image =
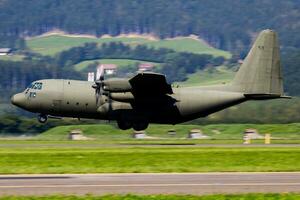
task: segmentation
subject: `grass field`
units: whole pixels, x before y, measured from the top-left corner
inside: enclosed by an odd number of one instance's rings
[[[206,135],[210,136],[211,139],[218,140],[242,140],[242,134],[246,129],[250,128],[257,129],[260,134],[263,135],[270,132],[275,139],[288,140],[300,140],[300,123],[295,123],[293,124],[224,124],[202,125],[156,125],[150,125],[147,130],[147,134],[152,137],[165,140],[167,139],[176,140],[181,140],[185,138],[191,129],[200,129]],[[79,129],[83,131],[84,135],[94,139],[103,141],[106,140],[128,140],[133,130],[123,131],[118,129],[115,125],[107,124],[103,124],[101,125],[82,125],[64,126],[56,127],[45,132],[36,137],[36,139],[41,140],[67,140],[67,137],[70,131],[74,129]],[[176,136],[172,136],[168,135],[169,130],[176,130]]]
[[[233,80],[233,78],[236,72],[235,72],[231,69],[229,69],[224,66],[221,66],[214,69],[209,70],[211,69],[200,70],[197,72],[193,74],[188,75],[188,79],[186,81],[178,83],[179,84],[183,86],[190,86],[205,85],[220,84],[224,83],[228,83]]]
[[[146,196],[130,195],[117,195],[95,196],[88,195],[86,196],[65,196],[61,195],[49,196],[40,196],[42,197],[34,196],[29,196],[25,197],[19,196],[8,196],[0,197],[0,200],[255,200],[253,199],[260,200],[296,200],[300,199],[300,194],[294,194],[287,193],[283,194],[250,194],[228,195],[209,195],[203,196],[181,195],[150,195]]]
[[[52,36],[38,37],[29,39],[27,42],[28,47],[34,51],[40,53],[44,55],[54,55],[64,50],[77,46],[81,46],[85,43],[90,42],[94,42],[100,44],[111,42],[122,42],[129,45],[134,46],[140,44],[144,44],[150,47],[159,48],[163,47],[173,49],[177,51],[183,52],[189,52],[203,54],[211,54],[215,56],[223,56],[227,58],[231,57],[231,54],[228,52],[216,49],[209,46],[200,40],[196,40],[191,38],[181,38],[166,40],[151,40],[144,38],[137,37],[135,38],[124,37],[102,38],[97,38],[75,37],[71,37],[59,35],[50,35]]]
[[[232,147],[227,148],[223,147],[160,147],[132,147],[124,146],[112,147],[114,146],[102,147],[93,146],[85,147],[74,147],[65,145],[58,148],[40,146],[35,148],[13,147],[0,147],[0,174],[53,174],[76,173],[114,173],[169,172],[256,172],[293,171],[300,171],[300,147],[295,147],[284,148],[282,147],[257,148],[245,147],[236,148]]]
[[[0,56],[0,62],[1,60],[6,61],[22,61],[24,57],[23,55],[10,55],[6,56]]]
[[[115,64],[119,67],[127,66],[129,65],[133,65],[137,63],[151,63],[157,66],[161,64],[160,63],[156,63],[139,60],[123,59],[97,59],[99,60],[94,60],[84,61],[80,63],[79,63],[74,66],[77,71],[80,71],[84,69],[89,65],[95,62],[98,62],[102,64]]]

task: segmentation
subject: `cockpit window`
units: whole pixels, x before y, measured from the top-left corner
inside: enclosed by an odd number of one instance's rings
[[[33,85],[33,83],[32,83],[26,88],[25,93],[26,95],[32,87]]]
[[[26,94],[28,93],[30,89],[37,90],[42,90],[43,86],[43,83],[39,82],[33,82],[35,83],[31,83],[27,88],[25,91],[25,95]]]
[[[42,86],[43,84],[42,83],[38,83],[38,89],[41,90],[42,90]]]
[[[31,89],[40,90],[42,90],[43,83],[39,82],[35,82],[35,83],[31,85]]]
[[[25,95],[26,94],[28,93],[30,89],[37,90],[42,90],[43,88],[43,83],[39,82],[34,82],[36,83],[31,83],[27,88],[25,91]]]

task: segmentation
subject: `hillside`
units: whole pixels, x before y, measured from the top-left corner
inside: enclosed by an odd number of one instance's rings
[[[133,36],[107,37],[100,38],[86,37],[79,35],[69,35],[55,34],[48,36],[43,36],[31,38],[26,41],[28,47],[33,51],[39,53],[43,55],[49,55],[51,56],[65,50],[78,46],[82,46],[86,43],[96,43],[99,45],[106,43],[113,42],[121,42],[128,45],[133,46],[141,45],[141,44],[158,49],[159,48],[165,48],[172,49],[178,52],[189,52],[199,54],[210,54],[216,56],[223,56],[227,58],[231,58],[231,53],[217,49],[210,46],[205,43],[201,40],[195,38],[187,37],[183,37],[168,39],[161,40],[157,39],[149,38],[137,35]]]

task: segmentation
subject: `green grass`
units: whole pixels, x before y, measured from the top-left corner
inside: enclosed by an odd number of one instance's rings
[[[224,51],[213,48],[200,41],[194,39],[188,38],[178,38],[174,39],[162,40],[158,42],[151,42],[146,45],[148,45],[155,48],[168,48],[173,49],[179,52],[189,52],[199,54],[210,54],[216,56],[222,56],[226,58],[230,58],[231,56],[229,52]]]
[[[137,63],[151,63],[158,66],[161,63],[156,63],[145,61],[140,60],[124,59],[99,59],[97,60],[92,60],[84,61],[79,63],[74,66],[77,71],[80,71],[84,69],[89,65],[95,62],[98,62],[102,64],[115,64],[119,67],[125,67],[123,66],[133,65]]]
[[[77,46],[81,46],[85,43],[90,42],[95,42],[101,44],[111,42],[122,42],[129,45],[134,46],[140,44],[144,44],[150,47],[159,48],[168,48],[173,49],[177,51],[184,52],[188,52],[200,54],[211,54],[215,56],[223,56],[227,58],[231,57],[231,54],[228,52],[216,49],[209,46],[200,40],[196,40],[191,38],[181,38],[165,40],[160,40],[156,41],[143,38],[113,37],[115,38],[99,38],[71,37],[59,35],[54,35],[50,36],[38,37],[27,40],[27,46],[35,52],[40,53],[44,55],[54,55],[60,52]]]
[[[234,70],[229,69],[224,66],[220,66],[220,67],[214,69],[210,69],[200,70],[193,74],[188,75],[188,79],[186,81],[178,83],[179,84],[183,86],[189,86],[206,85],[221,84],[225,83],[229,83],[233,78],[236,72],[232,71]]]
[[[0,62],[1,60],[6,61],[22,61],[23,60],[25,56],[21,55],[10,55],[8,56],[0,56]]]
[[[281,148],[277,147],[267,148],[220,148],[214,148],[210,147],[206,148],[186,147],[106,147],[72,147],[64,146],[59,148],[47,148],[43,147],[39,148],[18,148],[0,147],[0,174],[53,174],[76,173],[127,173],[170,172],[253,172],[296,171],[300,170],[300,147]]]
[[[259,133],[263,135],[267,133],[271,133],[273,138],[274,136],[276,139],[287,140],[300,140],[300,123],[295,123],[293,124],[230,124],[196,125],[181,125],[183,124],[172,126],[174,125],[150,125],[147,130],[147,134],[152,137],[160,139],[181,140],[186,138],[188,132],[192,129],[201,129],[203,133],[211,137],[211,139],[219,140],[242,140],[242,134],[246,129],[251,128],[257,129]],[[132,130],[123,131],[118,129],[114,125],[106,124],[100,125],[80,125],[64,126],[56,127],[47,131],[36,137],[36,139],[41,140],[66,140],[69,132],[74,129],[78,129],[82,130],[85,135],[94,139],[103,141],[106,140],[129,140]],[[170,129],[174,129],[176,132],[176,136],[170,136],[167,134]]]
[[[117,195],[95,196],[90,195],[82,196],[66,196],[62,195],[48,196],[8,196],[0,197],[0,200],[255,200],[253,199],[260,200],[296,200],[300,199],[300,194],[285,193],[283,194],[237,194],[233,195],[229,194],[209,195],[202,196],[184,195],[129,195],[131,194],[125,195]]]
[[[56,35],[52,36],[38,37],[27,40],[27,46],[32,50],[35,52],[45,55],[54,55],[62,51],[72,48],[72,47],[81,46],[85,43],[92,42],[97,42],[97,39],[85,38],[84,37],[80,38],[76,38],[61,36],[59,35]]]

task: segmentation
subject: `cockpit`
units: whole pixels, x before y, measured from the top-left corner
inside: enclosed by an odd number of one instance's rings
[[[33,82],[35,83],[32,83],[26,88],[29,89],[42,90],[43,84],[44,83],[38,82]]]
[[[30,84],[25,91],[25,95],[27,95],[29,93],[28,97],[29,99],[34,98],[38,95],[37,94],[36,91],[38,90],[42,90],[43,86],[43,83],[39,82],[34,82]]]

